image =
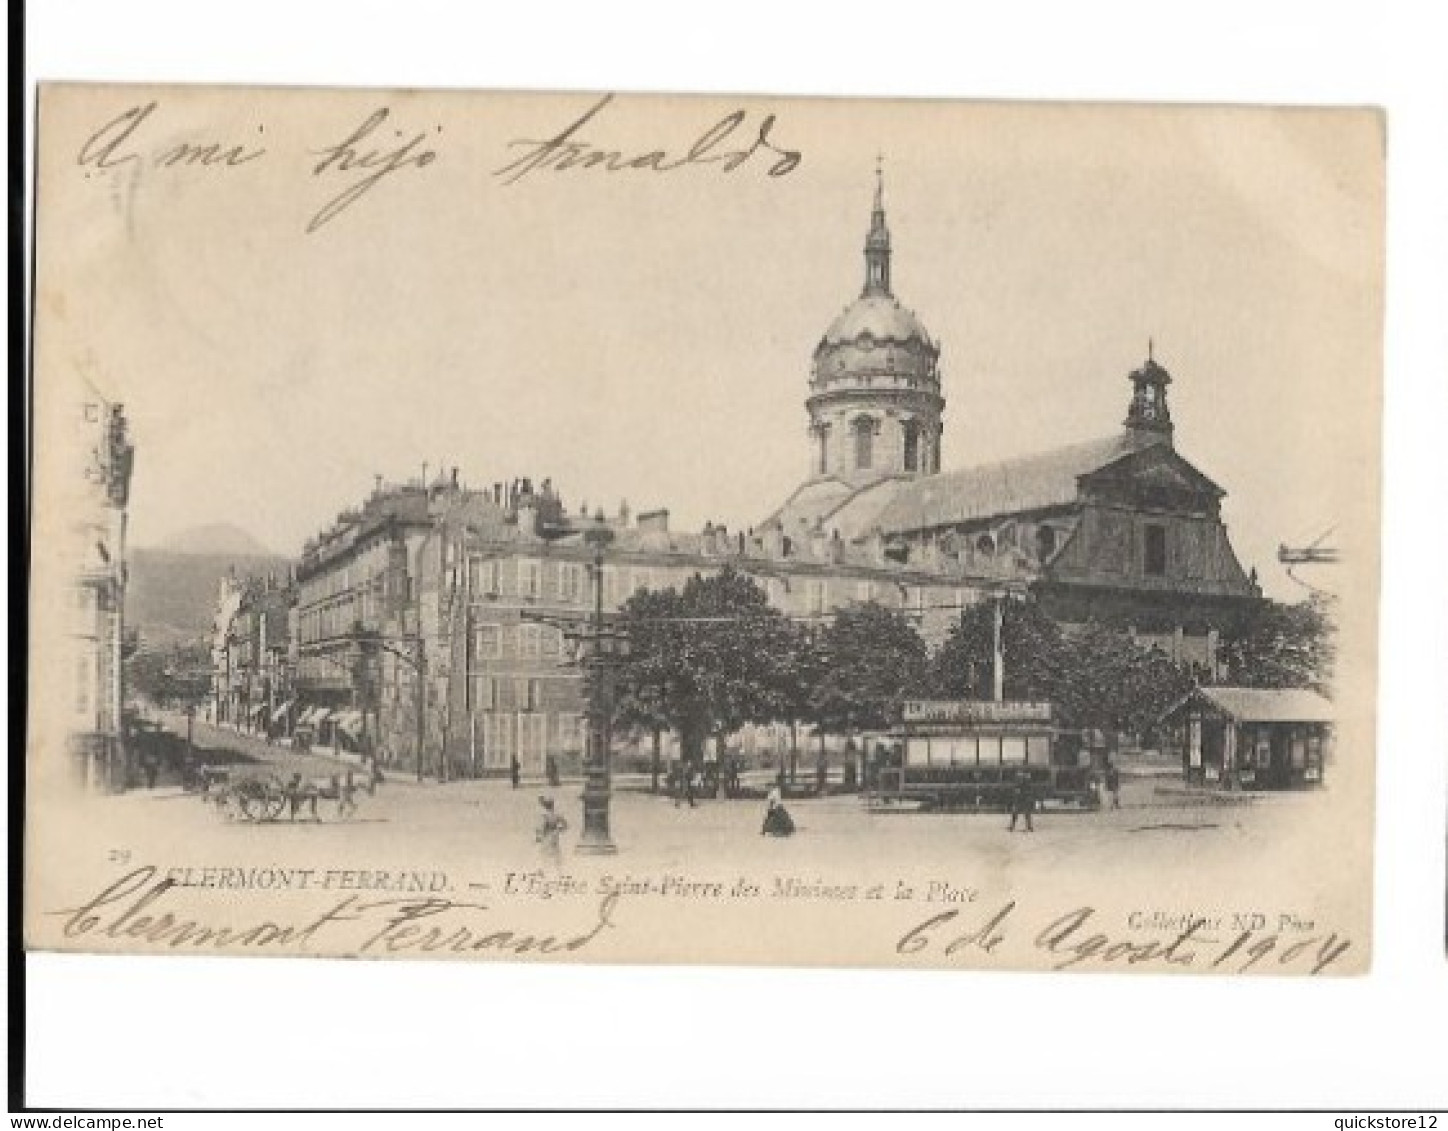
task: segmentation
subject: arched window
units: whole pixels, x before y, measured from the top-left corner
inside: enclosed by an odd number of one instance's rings
[[[828,425],[821,425],[818,430],[819,447],[818,452],[818,473],[823,474],[828,471],[828,442],[830,429]]]
[[[987,556],[992,556],[995,552],[995,542],[993,537],[989,534],[981,534],[976,541],[976,549],[979,554]]]
[[[913,420],[907,420],[903,426],[903,458],[904,470],[913,472],[919,470],[920,428],[918,423]]]
[[[1042,525],[1036,530],[1037,557],[1040,562],[1044,563],[1054,555],[1058,545],[1056,529],[1047,525]]]
[[[853,426],[854,432],[855,466],[860,470],[872,468],[873,458],[873,445],[874,423],[869,417],[861,417],[856,419]]]

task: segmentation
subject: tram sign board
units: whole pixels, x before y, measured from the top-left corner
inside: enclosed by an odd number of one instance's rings
[[[967,725],[990,724],[1051,723],[1052,705],[1048,702],[949,700],[916,700],[903,703],[902,720],[908,724],[954,724]]]

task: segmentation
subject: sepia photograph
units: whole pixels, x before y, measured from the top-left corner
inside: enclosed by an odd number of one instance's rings
[[[563,962],[890,967],[1291,977],[1366,975],[1372,964],[1386,123],[1373,109],[57,84],[38,91],[33,474],[24,941],[31,950]]]

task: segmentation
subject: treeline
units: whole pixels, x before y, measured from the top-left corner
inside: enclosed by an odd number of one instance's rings
[[[615,723],[640,733],[677,733],[686,759],[697,762],[708,738],[725,739],[747,724],[792,723],[837,736],[886,729],[897,721],[903,701],[922,698],[989,698],[992,686],[995,609],[990,601],[967,608],[939,647],[932,651],[905,615],[872,602],[845,606],[824,622],[792,620],[770,605],[761,586],[731,567],[712,577],[693,577],[681,590],[639,591],[620,608],[619,625],[629,642],[629,654],[611,664]],[[1004,698],[1052,702],[1061,726],[1137,733],[1149,729],[1162,712],[1206,674],[1181,668],[1158,650],[1141,646],[1126,630],[1103,624],[1065,626],[1054,622],[1030,599],[1003,603]],[[1332,631],[1327,609],[1318,602],[1290,605],[1268,601],[1220,646],[1225,683],[1241,686],[1325,688],[1332,676]]]

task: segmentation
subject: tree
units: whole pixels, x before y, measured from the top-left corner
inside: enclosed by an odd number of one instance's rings
[[[1049,619],[1034,601],[1004,603],[1002,637],[1005,671],[1004,698],[1052,702],[1058,722],[1068,727],[1139,732],[1150,728],[1162,711],[1192,687],[1192,677],[1157,650],[1143,647],[1123,630],[1097,622],[1068,628]],[[937,693],[949,697],[988,698],[991,690],[994,610],[987,604],[968,608],[933,658],[933,683]]]
[[[1065,642],[1060,626],[1044,614],[1035,601],[1005,601],[1002,611],[1002,643],[1005,671],[1004,697],[1009,700],[1047,700],[1053,698],[1061,685],[1060,665],[1065,661]],[[995,608],[989,601],[968,607],[934,655],[930,678],[936,694],[949,698],[989,699],[992,691]]]
[[[182,705],[202,702],[208,693],[210,681],[210,653],[205,643],[181,642],[164,651],[139,650],[125,661],[126,686],[129,692],[163,706]]]
[[[1322,693],[1330,689],[1335,661],[1335,633],[1330,600],[1314,597],[1298,604],[1265,600],[1245,622],[1223,642],[1221,655],[1227,670],[1227,682],[1233,685],[1266,688],[1310,687]]]
[[[621,609],[621,619],[630,647],[629,658],[615,676],[613,718],[616,723],[630,729],[644,731],[652,735],[651,792],[657,792],[659,787],[662,733],[674,724],[667,707],[679,695],[676,664],[680,651],[676,638],[685,614],[679,593],[674,588],[660,591],[644,590],[632,595]]]
[[[728,736],[747,723],[763,723],[788,717],[794,699],[802,631],[770,606],[763,590],[744,574],[729,566],[715,576],[691,578],[680,592],[636,593],[621,609],[621,622],[629,637],[630,654],[615,670],[615,718],[635,725],[666,726],[678,733],[686,762],[700,763],[707,738]]]
[[[920,695],[926,687],[928,652],[926,644],[904,616],[875,602],[843,607],[821,634],[819,645],[819,671],[810,690],[811,716],[823,732],[844,733],[884,729],[898,721],[901,704],[907,698]]]

